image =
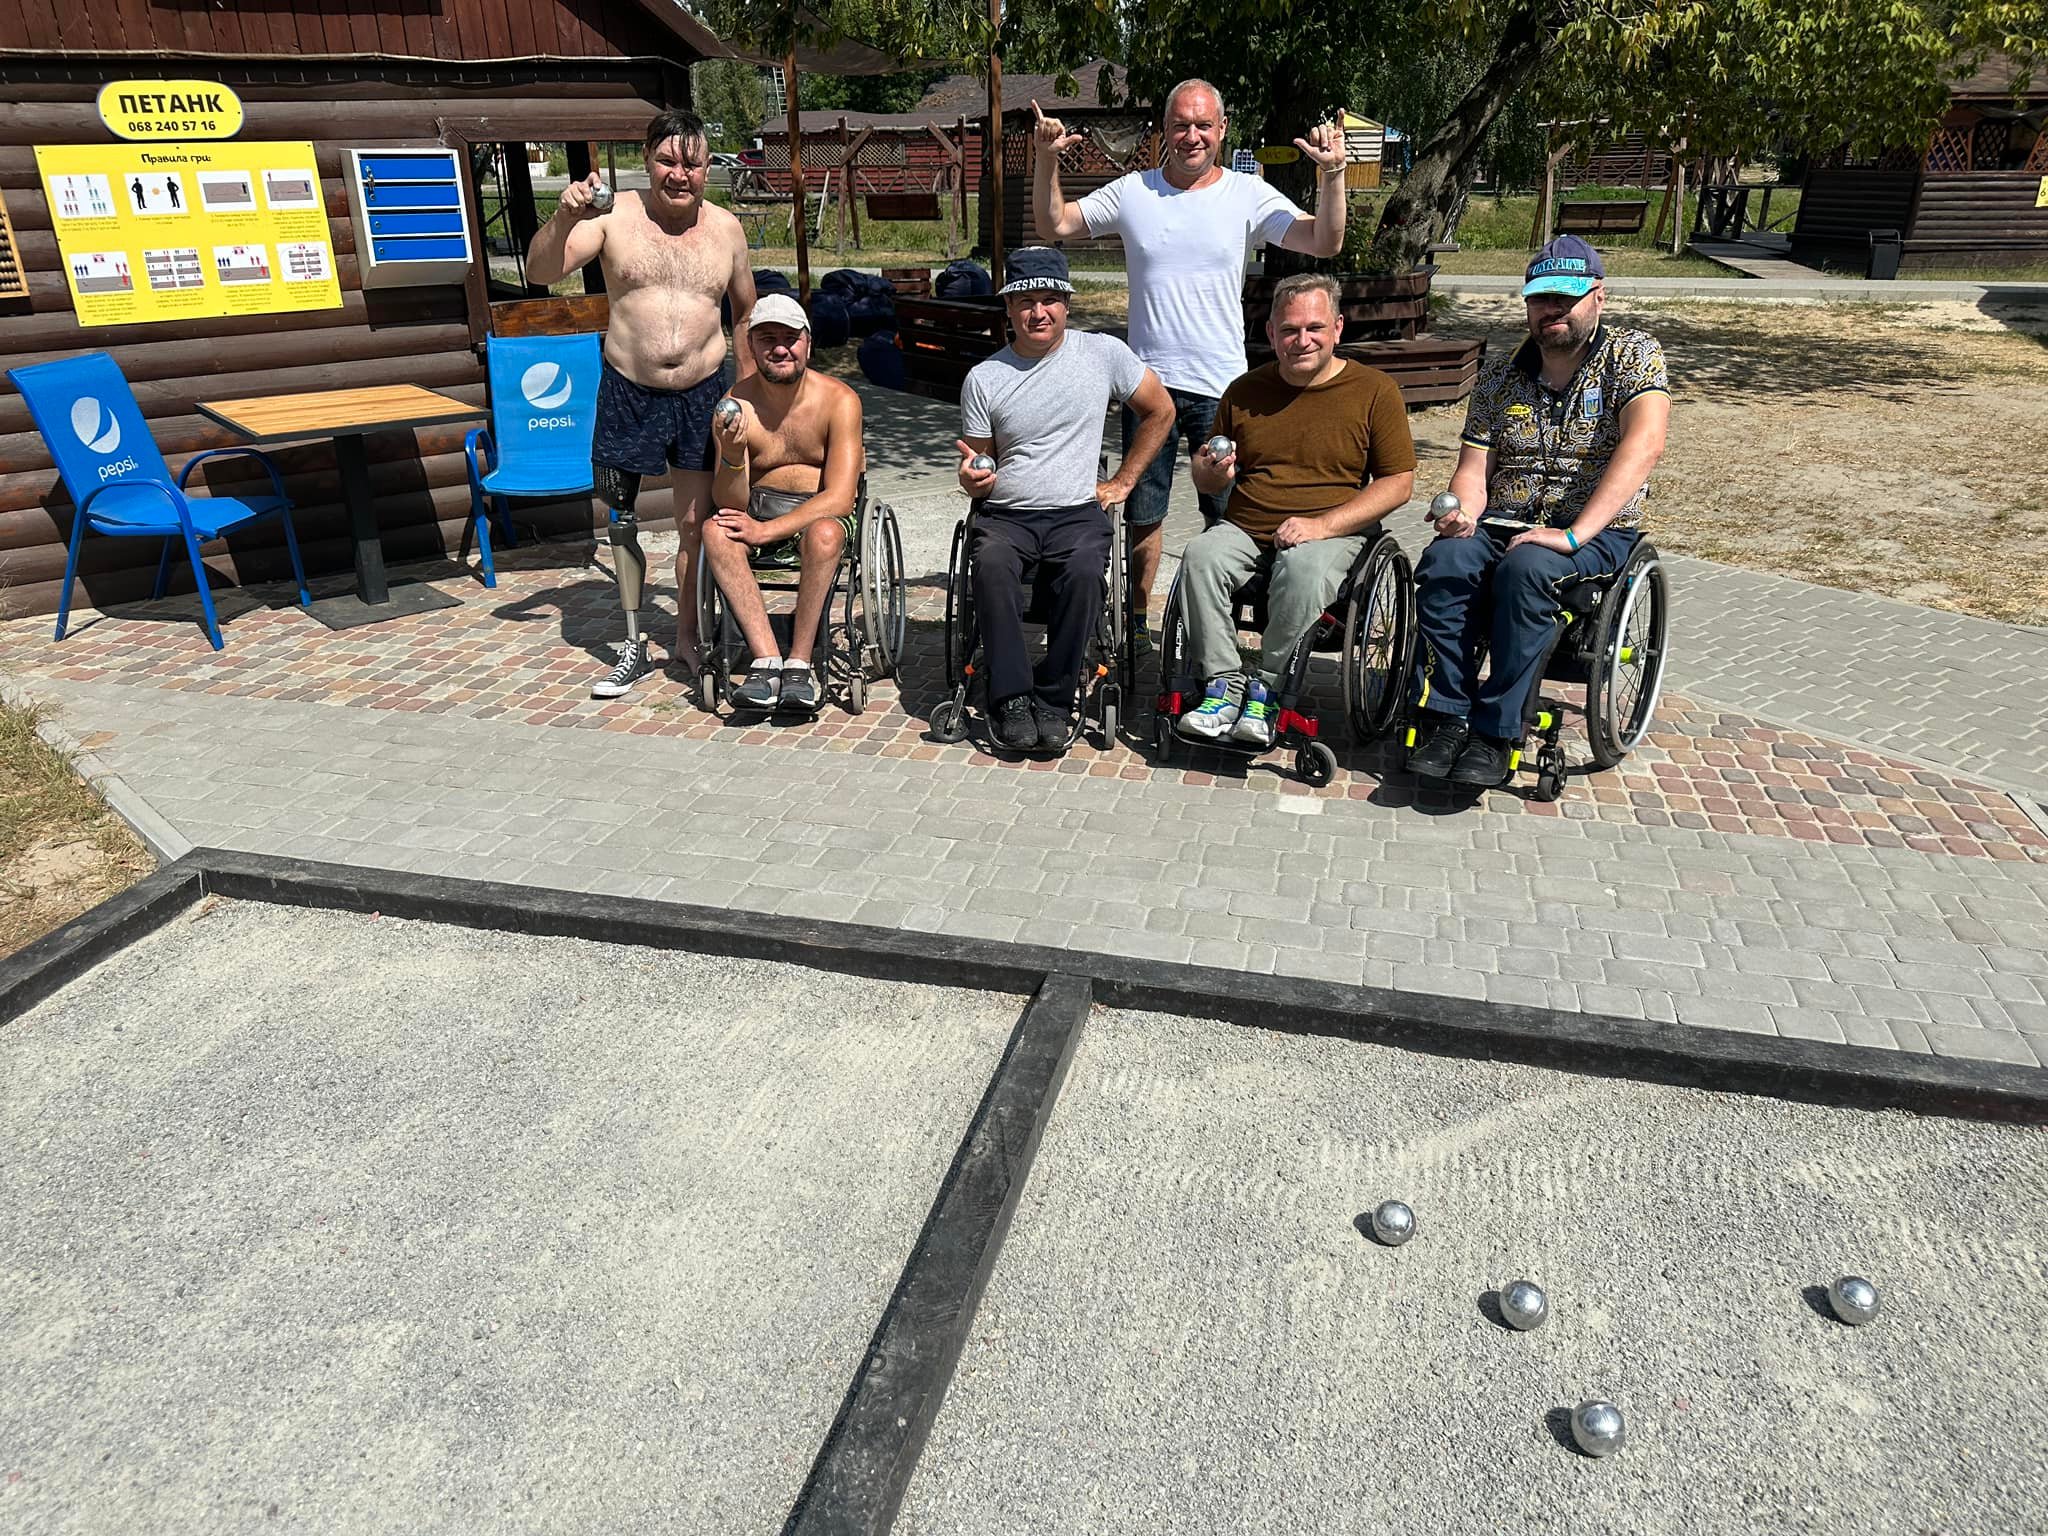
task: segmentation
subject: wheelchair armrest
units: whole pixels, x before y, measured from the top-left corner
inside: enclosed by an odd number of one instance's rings
[[[271,480],[274,493],[282,500],[289,502],[282,483],[281,475],[270,457],[254,447],[232,446],[202,452],[188,461],[179,475],[177,485],[181,494],[185,491],[190,475],[201,464],[210,459],[238,456],[253,457],[262,465]]]

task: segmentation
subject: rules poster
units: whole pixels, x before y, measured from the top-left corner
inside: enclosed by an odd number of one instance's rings
[[[40,174],[80,325],[101,325],[339,307],[341,300],[328,223],[311,143],[225,141],[182,145],[147,142],[36,148]]]

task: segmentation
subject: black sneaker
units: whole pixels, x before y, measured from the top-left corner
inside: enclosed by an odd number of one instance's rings
[[[1442,779],[1448,775],[1464,750],[1471,735],[1467,719],[1425,711],[1418,720],[1416,745],[1407,753],[1406,766],[1410,772],[1425,778]]]
[[[778,710],[785,713],[800,714],[816,714],[821,706],[822,692],[814,670],[810,665],[796,665],[785,662],[781,675]]]
[[[1045,751],[1062,751],[1068,746],[1072,734],[1070,711],[1058,708],[1041,700],[1033,699],[1033,707],[1037,722],[1037,747]]]
[[[647,640],[642,637],[627,641],[620,649],[618,663],[610,674],[592,685],[591,692],[593,698],[608,699],[624,696],[639,681],[652,671]]]
[[[766,667],[756,663],[750,667],[745,679],[731,694],[731,702],[735,708],[756,711],[773,711],[779,702],[782,674],[781,667]]]
[[[994,730],[998,741],[1004,747],[1018,751],[1036,751],[1040,740],[1038,719],[1029,695],[1019,695],[1000,701],[995,708]]]
[[[1449,775],[1452,782],[1462,785],[1484,788],[1498,787],[1508,780],[1512,772],[1510,765],[1516,743],[1474,733],[1469,739]]]

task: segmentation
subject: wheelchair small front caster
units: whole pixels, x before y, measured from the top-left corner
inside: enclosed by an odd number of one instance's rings
[[[1319,788],[1329,784],[1334,778],[1337,764],[1333,750],[1319,740],[1308,744],[1297,751],[1295,762],[1296,771],[1303,781],[1313,787]]]

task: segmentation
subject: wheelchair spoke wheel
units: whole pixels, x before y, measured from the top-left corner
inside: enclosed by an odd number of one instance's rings
[[[1354,740],[1362,743],[1378,739],[1393,726],[1412,659],[1414,641],[1413,586],[1407,559],[1391,539],[1384,539],[1374,552],[1348,603],[1341,663],[1347,717]]]
[[[878,502],[863,516],[861,528],[861,605],[864,635],[881,677],[894,676],[901,658],[907,617],[907,597],[903,576],[903,561],[900,532],[892,506]]]
[[[962,681],[965,667],[971,655],[972,606],[965,560],[965,538],[968,525],[963,521],[955,530],[948,576],[945,631],[946,686],[954,688]]]
[[[1647,733],[1660,697],[1665,662],[1669,611],[1668,588],[1662,563],[1653,556],[1639,563],[1624,582],[1617,582],[1602,605],[1587,688],[1586,726],[1594,765],[1602,770],[1616,765]]]

